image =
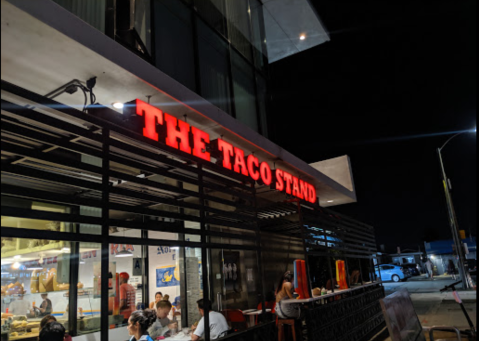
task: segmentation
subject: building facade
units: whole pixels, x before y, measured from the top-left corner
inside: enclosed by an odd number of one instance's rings
[[[2,334],[12,339],[36,340],[40,318],[47,312],[55,315],[76,340],[127,340],[126,322],[132,311],[151,305],[157,292],[170,296],[180,313],[176,317],[183,328],[200,319],[196,301],[202,297],[214,301],[214,310],[262,308],[262,316],[280,275],[297,260],[306,260],[305,292],[332,284],[339,277],[334,263],[344,260],[347,273],[357,272],[353,286],[335,295],[342,295],[350,313],[335,322],[338,328],[327,328],[316,320],[315,309],[308,318],[308,333],[330,333],[344,328],[344,321],[355,321],[354,327],[342,332],[341,338],[360,341],[383,322],[377,300],[383,293],[373,272],[376,250],[373,228],[338,214],[324,207],[356,201],[355,192],[267,140],[267,32],[276,32],[266,24],[281,16],[259,1],[190,1],[170,0],[140,1],[2,1],[2,315]],[[264,335],[265,340],[274,339],[275,325],[261,318],[230,338],[243,339],[252,333]],[[369,303],[359,312],[355,300]],[[307,1],[298,1],[298,8],[308,5]],[[319,20],[312,10],[306,13]],[[313,304],[321,298],[311,298]]]

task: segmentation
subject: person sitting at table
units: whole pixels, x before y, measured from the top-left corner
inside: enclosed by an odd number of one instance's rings
[[[157,292],[155,295],[155,301],[150,303],[149,308],[150,309],[154,309],[156,308],[156,304],[160,301],[162,300],[163,296],[164,295],[160,292]]]
[[[57,322],[57,319],[52,315],[45,315],[47,316],[43,317],[40,323],[40,330],[41,330],[48,324],[52,322]],[[65,333],[63,341],[72,341],[72,337],[69,334]]]
[[[338,284],[336,278],[333,278],[333,282],[331,282],[331,279],[328,279],[326,286],[327,291],[328,290],[332,290],[334,285],[335,290],[338,286]]]
[[[150,309],[146,309],[144,310],[138,310],[133,312],[130,316],[128,320],[128,326],[127,328],[130,336],[132,336],[129,341],[154,341],[150,335],[148,334],[148,330],[152,324],[156,321],[157,316],[155,311]]]
[[[41,329],[39,336],[39,341],[64,341],[65,335],[65,329],[62,324],[61,324],[57,322],[49,322],[51,323],[47,323],[43,329]]]
[[[349,278],[349,284],[350,286],[358,284],[360,277],[360,271],[358,269],[354,269],[352,272],[350,277]]]
[[[279,318],[284,319],[299,319],[301,315],[301,312],[299,304],[283,304],[282,301],[289,299],[293,299],[294,286],[292,282],[294,277],[288,270],[280,280],[277,290],[275,311]]]
[[[170,321],[167,317],[173,307],[169,301],[162,300],[156,303],[156,312],[157,318],[155,322],[151,326],[148,330],[149,335],[154,339],[160,336],[164,336],[169,330],[178,328],[177,322]]]
[[[177,316],[181,316],[181,300],[180,296],[177,296],[172,304],[172,313],[173,317]]]
[[[208,309],[209,313],[209,319],[210,339],[213,340],[218,339],[226,335],[229,329],[228,324],[225,317],[220,313],[213,311],[211,311],[212,307],[211,302],[205,299],[201,299],[197,301],[198,309],[202,317],[199,322],[197,326],[193,325],[191,328],[193,333],[191,340],[195,341],[199,340],[205,334],[204,309]]]

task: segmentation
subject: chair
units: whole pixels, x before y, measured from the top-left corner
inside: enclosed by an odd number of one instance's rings
[[[283,336],[284,338],[284,325],[288,325],[291,326],[291,330],[293,338],[293,341],[295,341],[297,340],[296,335],[295,324],[296,320],[292,319],[279,319],[277,320],[278,332],[278,341],[284,341]]]
[[[241,310],[235,309],[226,309],[221,311],[221,312],[226,319],[230,324],[235,333],[236,332],[246,330],[247,330],[247,322],[246,318]]]
[[[407,289],[402,289],[389,296],[380,300],[381,306],[386,322],[390,336],[392,341],[412,340],[421,341],[427,341],[424,332],[429,332],[431,341],[435,341],[433,332],[439,330],[449,330],[456,333],[457,339],[453,339],[456,340],[461,341],[460,331],[453,327],[442,327],[423,328],[416,313]],[[435,340],[438,341],[448,341],[443,339],[444,340]]]

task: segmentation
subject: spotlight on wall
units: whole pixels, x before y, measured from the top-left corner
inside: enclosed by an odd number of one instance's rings
[[[113,107],[117,109],[123,109],[124,107],[124,103],[118,102],[116,102],[112,104]]]

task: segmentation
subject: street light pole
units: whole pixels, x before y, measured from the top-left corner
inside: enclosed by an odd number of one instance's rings
[[[472,288],[471,278],[465,266],[464,252],[462,244],[459,233],[459,228],[454,208],[450,191],[448,179],[446,175],[442,156],[441,152],[444,147],[454,138],[464,133],[471,132],[473,131],[465,131],[454,135],[445,142],[442,147],[437,149],[442,175],[443,181],[443,185],[445,193],[446,201],[448,209],[449,221],[451,229],[455,247],[457,253],[459,258],[458,266],[460,275],[462,279],[462,285],[463,289],[468,289]]]

